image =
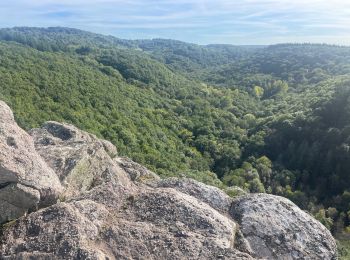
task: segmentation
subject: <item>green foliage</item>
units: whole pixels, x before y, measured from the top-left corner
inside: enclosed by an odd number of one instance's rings
[[[223,179],[224,183],[229,186],[235,186],[242,187],[246,190],[250,192],[256,193],[257,192],[265,192],[265,189],[263,185],[260,180],[258,171],[249,163],[245,161],[241,167],[241,168],[231,171],[224,176]]]
[[[270,98],[277,95],[282,95],[286,93],[288,89],[288,83],[284,81],[280,80],[276,80],[276,81],[269,82],[269,83],[265,88],[264,93],[264,97],[266,98]]]
[[[340,260],[349,260],[350,258],[350,240],[338,240],[337,242],[338,251],[338,255]]]
[[[333,225],[333,219],[329,217],[326,216],[326,211],[324,209],[320,209],[319,212],[318,211],[315,215],[315,218],[318,220],[326,227],[327,227],[330,231]]]
[[[0,29],[0,36],[4,41],[0,43],[0,78],[0,97],[10,104],[20,125],[27,129],[36,127],[48,120],[65,121],[110,140],[117,146],[120,153],[128,156],[165,176],[185,174],[220,187],[220,180],[212,180],[213,170],[222,175],[226,170],[233,167],[240,156],[239,142],[232,140],[231,130],[238,127],[239,121],[235,118],[247,113],[249,103],[254,104],[254,100],[246,93],[233,90],[222,90],[209,86],[203,86],[169,70],[167,66],[153,59],[146,54],[132,48],[125,48],[124,41],[83,32],[78,30],[61,28],[38,29],[33,28]],[[245,106],[233,105],[240,100],[245,100]]]
[[[254,86],[253,91],[255,92],[253,92],[255,96],[259,99],[263,97],[264,93],[264,89],[262,87],[258,86]]]
[[[202,46],[170,40],[124,40],[66,28],[17,28],[0,30],[0,98],[6,101],[14,110],[17,121],[26,129],[37,127],[46,120],[65,121],[113,142],[122,155],[126,155],[164,176],[187,176],[225,189],[229,195],[235,196],[243,193],[236,186],[250,192],[267,192],[287,197],[310,212],[335,233],[340,233],[350,226],[350,138],[350,48],[326,45],[298,44],[288,44],[269,46],[242,46],[216,45]]]

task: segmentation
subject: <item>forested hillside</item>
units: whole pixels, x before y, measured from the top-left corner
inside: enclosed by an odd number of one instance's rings
[[[250,192],[265,192],[285,196],[313,214],[325,225],[335,233],[345,235],[350,230],[350,48],[329,45],[291,44],[268,46],[195,45],[171,40],[124,40],[66,28],[14,28],[0,30],[0,98],[8,102],[21,126],[27,129],[38,126],[46,120],[65,121],[112,141],[118,148],[120,154],[128,156],[164,176],[187,176],[221,187],[233,196],[235,192],[230,186],[239,186]]]

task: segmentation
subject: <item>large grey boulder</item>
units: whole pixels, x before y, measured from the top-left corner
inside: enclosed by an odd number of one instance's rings
[[[157,189],[153,190],[146,190],[137,194],[133,197],[130,207],[124,210],[128,220],[140,221],[150,223],[174,233],[174,236],[193,238],[197,237],[201,237],[210,242],[224,248],[229,248],[234,244],[236,231],[236,224],[229,218],[221,214],[206,204],[187,194],[180,193],[172,189]]]
[[[160,177],[156,174],[145,167],[137,163],[126,157],[116,157],[114,160],[120,167],[128,173],[131,180],[135,182],[138,182],[147,183],[160,180]]]
[[[31,214],[28,217],[11,224],[4,232],[5,241],[0,249],[1,254],[1,259],[103,259],[104,253],[95,246],[89,244],[98,234],[97,226],[100,224],[97,220],[93,222],[80,212],[76,205],[80,205],[81,201],[75,204],[60,203],[50,207]],[[83,205],[95,211],[93,216],[100,217],[103,222],[103,217],[107,217],[108,213],[103,207],[96,205],[90,206],[87,202]]]
[[[320,223],[311,216],[297,207],[294,203],[282,197],[265,194],[251,194],[237,199],[233,202],[230,212],[233,218],[237,221],[244,236],[253,252],[253,256],[269,259],[323,259],[336,259],[336,243],[330,232]]]
[[[89,200],[82,200],[58,204],[31,214],[19,220],[4,230],[3,236],[5,240],[0,248],[2,259],[24,259],[31,257],[37,259],[254,259],[247,254],[240,252],[233,247],[233,243],[236,226],[232,220],[221,215],[211,208],[184,194],[179,194],[172,190],[166,191],[162,190],[156,191],[149,190],[141,193],[133,199],[126,200],[123,208],[117,211],[102,204]],[[116,197],[109,197],[104,199],[114,199]],[[163,204],[157,205],[161,200]]]
[[[99,139],[95,136],[86,132],[80,130],[72,125],[53,122],[47,122],[40,128],[29,131],[35,142],[35,147],[38,152],[46,162],[55,172],[58,176],[64,188],[61,198],[65,200],[72,198],[92,189],[99,185],[108,183],[109,185],[130,187],[131,183],[129,177],[119,165],[113,161],[117,154],[117,150],[114,145],[107,141]]]
[[[47,166],[43,159],[36,152],[32,138],[16,124],[12,111],[4,102],[0,101],[0,194],[0,224],[21,216],[29,209],[39,206],[46,206],[55,203],[62,188],[60,184],[59,180],[53,170]]]
[[[26,214],[28,210],[34,210],[37,206],[40,201],[40,193],[38,190],[22,185],[18,183],[10,183],[0,189],[0,221],[4,222],[16,219],[17,218]]]
[[[196,198],[203,202],[207,203],[209,205],[213,208],[221,212],[226,213],[228,212],[233,199],[228,196],[228,195],[218,188],[201,183],[192,179],[186,178],[178,179],[180,178],[167,178],[159,181],[155,183],[155,187],[171,188],[175,189],[180,192],[187,194]]]

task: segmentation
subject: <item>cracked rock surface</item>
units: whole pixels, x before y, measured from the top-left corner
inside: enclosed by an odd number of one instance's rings
[[[50,205],[56,202],[58,196],[62,189],[60,182],[55,173],[44,161],[35,150],[34,143],[30,135],[20,128],[15,121],[12,111],[4,102],[0,101],[0,224],[19,217],[28,210],[40,206],[45,206]]]
[[[45,161],[55,172],[64,187],[61,197],[65,200],[73,198],[91,190],[97,186],[103,186],[107,183],[117,188],[121,186],[126,187],[131,187],[131,183],[129,177],[113,159],[117,154],[117,150],[114,145],[107,141],[99,139],[93,135],[80,130],[72,125],[62,124],[55,122],[46,122],[40,129],[33,129],[29,132],[33,137],[36,149]]]
[[[153,172],[127,158],[117,156],[117,150],[110,142],[102,140],[71,125],[54,122],[46,122],[41,128],[30,130],[30,137],[14,123],[12,112],[2,101],[0,112],[5,115],[0,120],[0,137],[2,149],[1,157],[6,163],[1,162],[0,179],[0,211],[3,221],[18,219],[3,225],[0,235],[0,259],[182,259],[336,259],[336,248],[334,240],[328,231],[318,222],[286,199],[266,194],[249,194],[235,199],[231,198],[219,189],[185,178],[171,178],[162,180]],[[59,201],[39,207],[46,197],[56,198],[59,194]],[[22,155],[26,164],[20,164]],[[34,178],[31,174],[43,174]]]
[[[230,212],[232,216],[240,226],[241,231],[248,242],[253,252],[252,255],[269,259],[336,259],[336,244],[330,233],[322,224],[300,209],[293,203],[287,199],[277,196],[265,194],[250,194],[237,199],[233,202]]]
[[[206,203],[218,211],[221,212],[227,213],[233,200],[228,195],[218,188],[206,185],[191,179],[168,178],[159,181],[156,183],[156,187],[171,188],[194,197]]]

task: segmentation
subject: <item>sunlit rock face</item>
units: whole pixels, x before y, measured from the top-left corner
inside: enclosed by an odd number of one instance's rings
[[[241,231],[251,247],[254,256],[261,257],[268,259],[336,259],[336,244],[331,234],[323,225],[308,214],[300,209],[293,203],[287,199],[277,196],[265,194],[251,194],[237,199],[233,203],[230,211],[231,215],[238,223]]]
[[[0,224],[17,218],[23,215],[29,210],[33,210],[38,207],[43,206],[47,206],[55,203],[62,189],[59,179],[53,170],[49,167],[35,150],[34,143],[30,135],[20,128],[15,121],[12,111],[4,102],[0,101],[0,195]]]

